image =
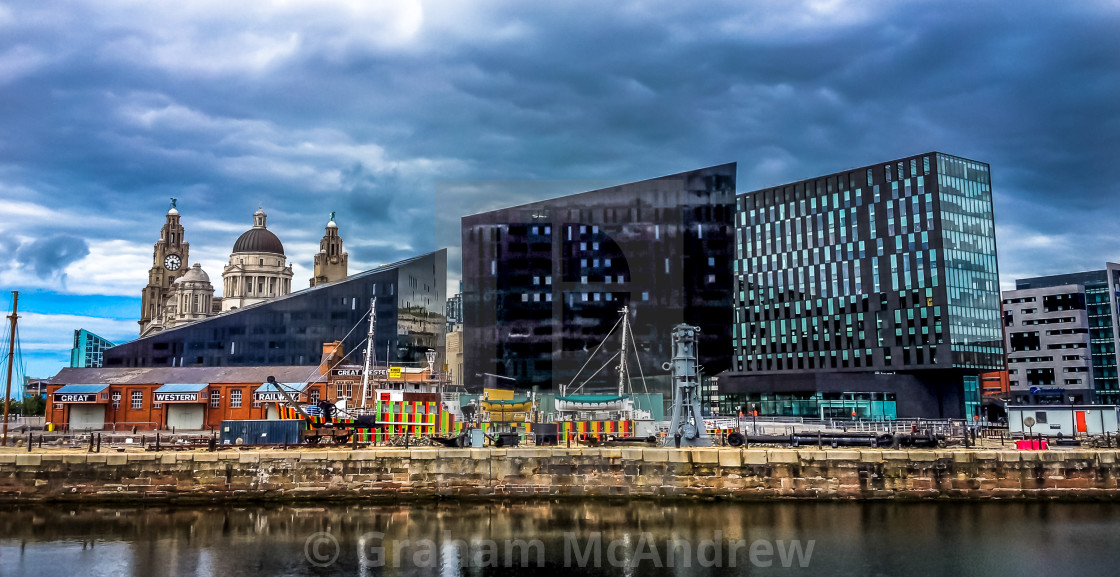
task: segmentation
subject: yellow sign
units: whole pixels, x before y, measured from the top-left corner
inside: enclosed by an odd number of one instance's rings
[[[933,306],[933,298],[928,296],[926,300],[927,304],[926,306]]]
[[[402,376],[402,367],[390,367],[388,377],[391,379],[400,379]]]

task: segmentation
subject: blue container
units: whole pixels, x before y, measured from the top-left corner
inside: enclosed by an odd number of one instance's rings
[[[222,421],[220,429],[220,440],[223,445],[235,445],[240,438],[243,445],[298,445],[301,441],[301,431],[306,427],[303,419],[286,419],[284,420],[232,420]]]

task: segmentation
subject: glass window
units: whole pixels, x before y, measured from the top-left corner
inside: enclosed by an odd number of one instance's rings
[[[138,390],[131,391],[131,408],[135,410],[142,409],[143,407],[143,392]]]
[[[230,407],[235,408],[240,408],[242,405],[242,389],[233,389],[230,393]]]

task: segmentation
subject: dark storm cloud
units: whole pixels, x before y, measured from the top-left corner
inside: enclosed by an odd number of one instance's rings
[[[992,164],[1004,278],[1096,267],[1118,257],[1109,208],[1115,206],[1120,172],[1113,161],[1120,132],[1120,43],[1111,29],[1120,13],[1115,4],[924,2],[726,2],[698,6],[669,2],[593,3],[332,3],[292,2],[274,6],[217,2],[158,8],[110,3],[0,3],[0,173],[16,200],[52,207],[79,207],[145,226],[93,221],[79,232],[92,243],[113,238],[150,246],[170,196],[180,197],[192,246],[228,247],[237,233],[204,235],[189,224],[202,218],[241,225],[260,203],[287,246],[314,246],[329,212],[335,210],[354,266],[374,266],[458,242],[458,216],[555,196],[547,186],[509,186],[510,181],[574,182],[563,194],[732,161],[739,162],[739,189],[748,190],[934,149]],[[18,223],[4,223],[0,234],[35,235]],[[311,254],[288,255],[307,266]]]
[[[57,234],[48,237],[36,239],[20,246],[15,252],[15,259],[19,264],[28,268],[35,274],[41,278],[47,278],[61,273],[68,265],[81,259],[89,254],[89,247],[85,240],[69,235]]]

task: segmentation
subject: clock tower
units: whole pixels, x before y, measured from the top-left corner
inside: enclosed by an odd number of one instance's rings
[[[165,223],[161,229],[160,238],[154,245],[153,265],[149,272],[149,283],[142,291],[141,313],[139,323],[141,337],[162,330],[163,309],[173,288],[174,281],[189,270],[188,261],[189,243],[184,241],[184,230],[180,222],[179,212],[176,207],[177,199],[171,198],[171,207],[167,213]]]

